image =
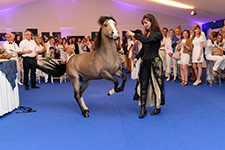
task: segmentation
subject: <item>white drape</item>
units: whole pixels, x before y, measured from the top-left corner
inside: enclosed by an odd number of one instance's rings
[[[17,80],[14,82],[16,82],[16,86],[13,90],[9,82],[6,77],[5,73],[4,73],[0,71],[0,116],[2,116],[7,113],[12,111],[19,106],[19,98],[18,87]]]

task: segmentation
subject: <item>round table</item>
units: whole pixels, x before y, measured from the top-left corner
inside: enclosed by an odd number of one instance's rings
[[[17,67],[16,66],[16,61],[14,60],[7,60],[9,61],[5,61],[1,62],[0,60],[0,116],[2,116],[7,113],[12,111],[19,106],[19,97],[18,86],[16,78]]]

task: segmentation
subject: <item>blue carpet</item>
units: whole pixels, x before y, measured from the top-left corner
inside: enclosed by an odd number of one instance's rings
[[[143,120],[138,118],[140,108],[137,105],[137,101],[132,100],[136,81],[132,80],[129,77],[124,92],[113,95],[109,97],[105,94],[114,86],[111,82],[104,80],[100,80],[92,81],[89,87],[84,94],[85,101],[90,110],[90,118],[84,118],[81,114],[80,110],[73,96],[73,88],[69,81],[60,85],[56,80],[54,84],[48,83],[44,83],[38,84],[42,89],[32,89],[28,91],[24,91],[24,86],[19,87],[21,106],[30,106],[38,112],[24,114],[26,113],[17,114],[14,111],[0,118],[0,150],[28,149],[41,150],[100,150],[104,149],[109,150],[138,150],[143,149],[148,150],[152,149],[163,150],[221,150],[225,149],[225,114],[225,86],[224,81],[221,87],[217,84],[212,87],[208,84],[195,87],[190,84],[187,86],[180,86],[180,82],[174,83],[170,81],[166,83],[166,105],[162,107],[162,113],[156,116],[149,116],[154,108],[147,108],[148,114]]]

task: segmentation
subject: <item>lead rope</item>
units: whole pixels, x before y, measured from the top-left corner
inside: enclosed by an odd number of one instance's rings
[[[36,112],[36,110],[34,110],[30,107],[20,106],[15,110],[22,110],[22,112],[16,112],[16,114],[21,113],[27,113],[32,112]]]

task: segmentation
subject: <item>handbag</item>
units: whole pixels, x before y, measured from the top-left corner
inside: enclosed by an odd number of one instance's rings
[[[181,52],[177,50],[173,53],[172,58],[179,60],[180,58],[181,60]]]
[[[213,56],[214,55],[222,56],[223,55],[223,51],[222,51],[218,48],[217,47],[213,47],[212,52]]]

